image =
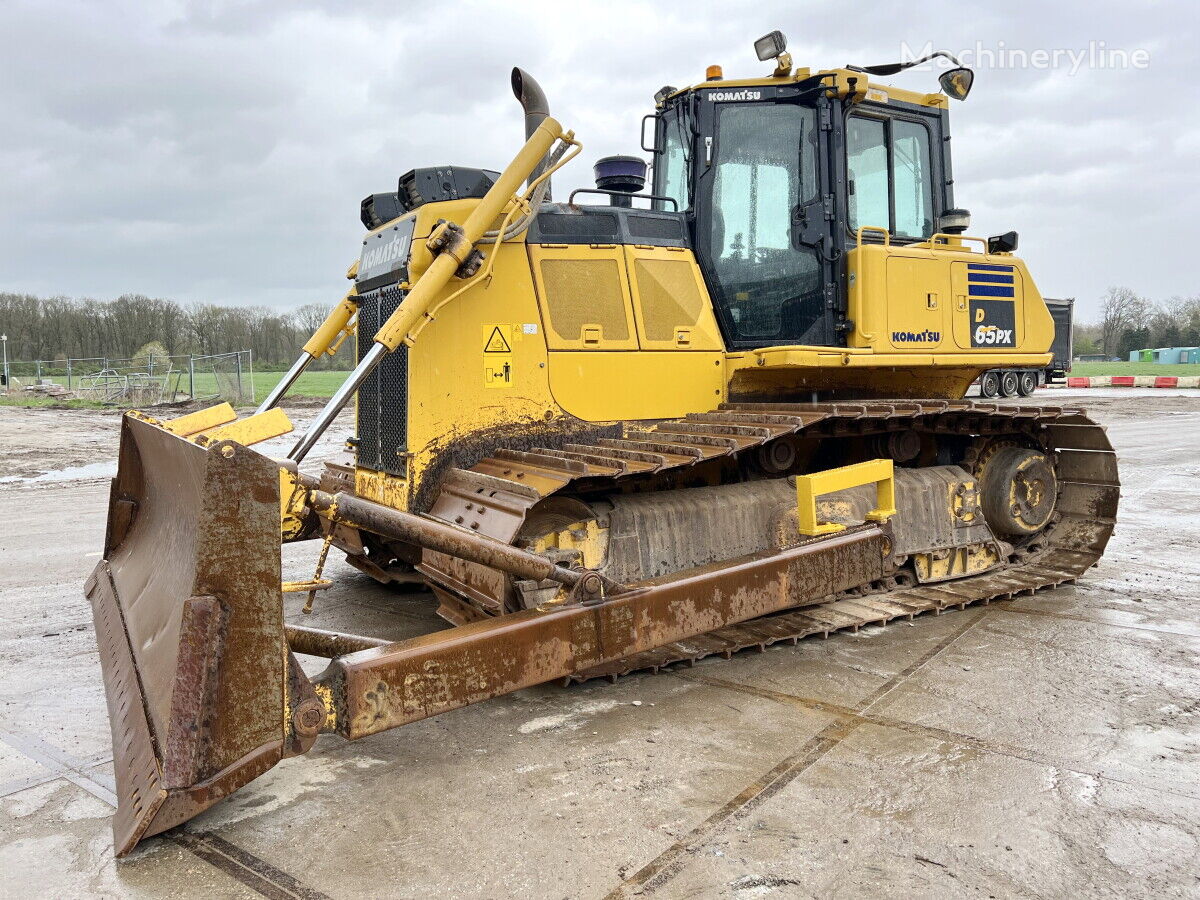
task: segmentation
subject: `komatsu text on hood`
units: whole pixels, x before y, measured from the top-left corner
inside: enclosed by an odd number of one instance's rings
[[[406,276],[416,218],[401,219],[393,225],[368,236],[364,242],[356,278],[357,288],[360,293],[403,280]]]

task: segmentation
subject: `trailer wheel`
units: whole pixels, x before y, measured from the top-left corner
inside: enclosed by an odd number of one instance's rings
[[[1019,390],[1019,381],[1017,373],[1013,371],[1004,371],[1000,377],[1000,394],[1005,398],[1016,396]]]
[[[1000,380],[997,371],[987,371],[981,376],[980,383],[980,392],[982,397],[987,398],[994,398],[1000,393]]]
[[[1037,387],[1038,381],[1036,373],[1032,371],[1025,371],[1020,374],[1019,379],[1018,392],[1020,396],[1027,397],[1032,396]]]

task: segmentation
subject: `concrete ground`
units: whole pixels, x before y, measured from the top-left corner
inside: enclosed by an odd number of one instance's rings
[[[0,410],[0,813],[0,896],[419,897],[1123,896],[1200,896],[1200,394],[1056,391],[1037,395],[1041,403],[1088,403],[1120,451],[1124,498],[1119,526],[1103,563],[1077,585],[982,607],[701,663],[691,669],[572,687],[531,689],[351,744],[325,736],[308,756],[289,760],[171,835],[149,840],[125,861],[113,862],[109,817],[114,803],[109,730],[91,616],[81,585],[99,556],[117,417],[100,413]],[[331,566],[336,585],[318,599],[313,624],[400,638],[441,626],[423,596],[392,594],[339,562]],[[317,546],[285,547],[285,578],[309,575]],[[288,599],[289,619],[300,620],[300,598]]]

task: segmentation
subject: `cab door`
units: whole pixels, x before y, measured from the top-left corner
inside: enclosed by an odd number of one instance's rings
[[[800,84],[731,90],[716,82],[697,91],[693,243],[728,347],[735,350],[778,345],[828,345],[837,341],[835,315],[839,270],[833,233],[834,199],[827,146],[830,119],[829,106],[816,90]]]

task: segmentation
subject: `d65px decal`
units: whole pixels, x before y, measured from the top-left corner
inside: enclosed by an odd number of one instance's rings
[[[971,326],[971,347],[1017,347],[1015,324],[1014,300],[983,300],[971,299],[970,304]]]

